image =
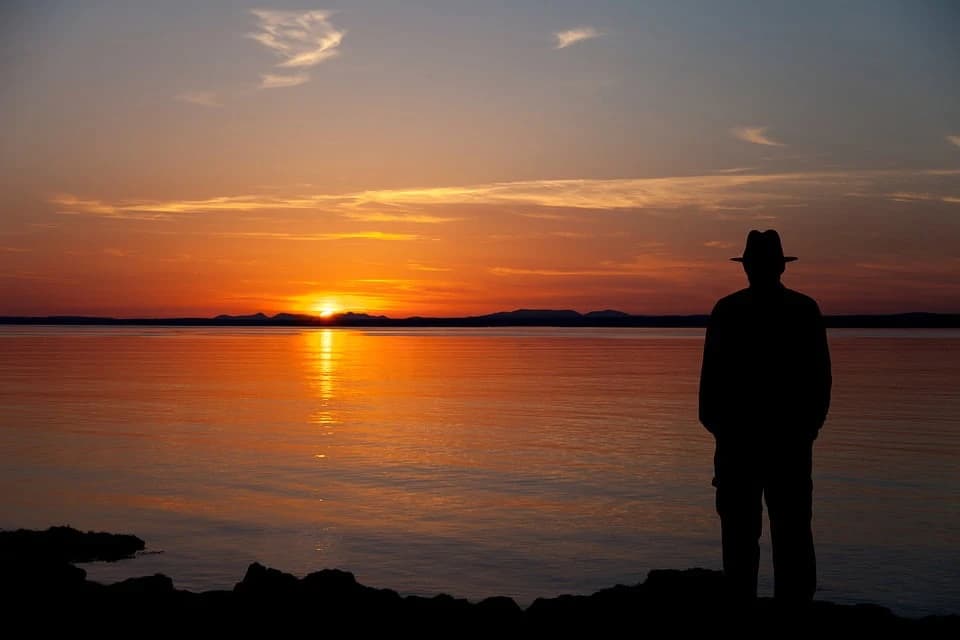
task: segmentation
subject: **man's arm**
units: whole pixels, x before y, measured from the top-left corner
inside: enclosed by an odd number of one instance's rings
[[[719,369],[722,361],[721,347],[723,343],[724,333],[721,326],[718,306],[714,307],[707,326],[702,359],[699,389],[699,420],[708,431],[718,437],[721,426],[721,418],[719,414],[719,404],[722,393],[720,386],[722,378],[722,373]]]
[[[813,400],[815,429],[813,434],[814,438],[824,423],[830,406],[832,387],[832,377],[831,362],[824,320],[818,306],[814,305],[815,315],[813,354],[814,377]]]

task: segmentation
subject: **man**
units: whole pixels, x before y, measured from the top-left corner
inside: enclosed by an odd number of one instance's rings
[[[699,420],[716,437],[715,465],[716,507],[721,520],[724,570],[732,595],[744,599],[756,598],[763,497],[769,511],[775,580],[776,599],[802,603],[812,600],[816,584],[816,569],[812,530],[812,446],[828,412],[832,380],[828,347],[821,312],[813,299],[783,286],[780,281],[786,263],[797,259],[784,256],[780,238],[775,230],[749,232],[742,257],[731,259],[742,263],[751,286],[721,299],[713,309],[706,334],[700,383]]]

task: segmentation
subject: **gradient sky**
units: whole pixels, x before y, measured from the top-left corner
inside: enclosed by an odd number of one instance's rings
[[[740,267],[727,259],[739,254],[749,229],[778,228],[787,252],[802,258],[788,267],[784,282],[817,298],[826,313],[925,311],[960,312],[960,6],[950,1],[766,2],[447,0],[441,1],[327,0],[316,5],[212,1],[7,1],[0,6],[0,114],[0,315],[68,314],[154,316],[348,309],[394,315],[460,315],[518,308],[620,309],[636,313],[705,313],[717,298],[746,284]]]

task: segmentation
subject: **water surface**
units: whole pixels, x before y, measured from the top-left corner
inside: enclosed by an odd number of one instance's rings
[[[107,580],[162,570],[182,589],[230,588],[254,560],[298,574],[332,566],[352,571],[365,584],[424,594],[446,592],[473,599],[502,593],[526,604],[538,596],[590,592],[618,583],[636,583],[652,568],[720,567],[719,524],[713,508],[711,437],[696,422],[696,396],[703,330],[635,329],[409,329],[399,330],[80,327],[0,327],[0,527],[44,527],[54,524],[138,534],[158,553],[111,565],[86,565],[93,578]],[[821,598],[845,602],[878,602],[906,614],[960,612],[960,515],[955,497],[960,494],[960,331],[831,331],[835,382],[834,405],[815,450],[815,526]],[[765,531],[760,592],[771,593],[771,571]]]

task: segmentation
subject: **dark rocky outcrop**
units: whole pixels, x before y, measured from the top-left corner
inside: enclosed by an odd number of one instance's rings
[[[847,634],[916,637],[957,637],[960,627],[958,615],[910,619],[898,617],[885,608],[871,605],[846,606],[823,602],[792,608],[766,598],[746,604],[728,600],[722,573],[703,569],[652,571],[644,583],[616,586],[588,595],[569,595],[538,599],[525,610],[509,597],[494,597],[475,603],[443,594],[431,597],[401,595],[389,589],[379,589],[359,584],[351,573],[338,570],[322,570],[300,578],[254,562],[232,591],[189,592],[175,589],[172,579],[160,574],[104,585],[86,580],[84,572],[68,563],[78,558],[119,558],[144,547],[138,537],[76,532],[59,527],[45,532],[0,532],[0,557],[3,561],[0,597],[9,625],[28,621],[35,635],[45,630],[96,631],[99,635],[230,634],[275,636],[289,633],[370,635],[377,634],[459,637],[540,637],[649,635],[659,637],[690,632],[745,635]]]
[[[100,532],[82,532],[68,526],[58,526],[42,531],[20,529],[12,531],[0,531],[0,558],[6,559],[10,556],[59,560],[70,562],[113,561],[130,558],[145,548],[145,541],[133,535],[115,534]]]
[[[136,552],[145,549],[145,542],[134,535],[123,535],[98,532],[81,532],[70,527],[60,526],[41,531],[26,530],[0,531],[0,594],[37,592],[67,594],[83,589],[86,585],[86,571],[71,564],[76,562],[101,561],[113,561],[133,557]]]

